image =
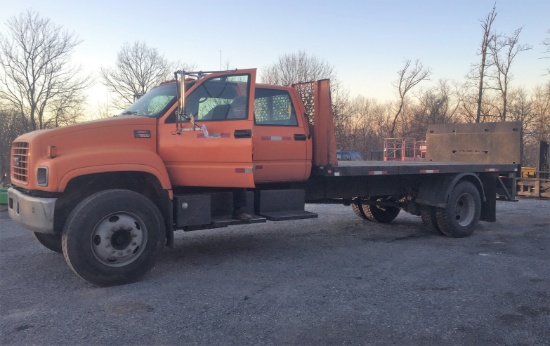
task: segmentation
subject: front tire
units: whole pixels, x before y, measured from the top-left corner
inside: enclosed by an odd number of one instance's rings
[[[94,194],[80,202],[70,214],[65,225],[62,238],[62,246],[65,260],[76,274],[85,280],[97,286],[108,286],[125,284],[137,281],[153,267],[165,243],[165,228],[163,218],[159,210],[151,201],[141,194],[127,190],[105,190]]]
[[[455,186],[448,199],[445,209],[437,208],[436,211],[437,224],[443,234],[452,237],[458,238],[470,236],[474,231],[478,224],[481,212],[481,200],[479,192],[475,186],[470,182],[466,181],[462,181]]]

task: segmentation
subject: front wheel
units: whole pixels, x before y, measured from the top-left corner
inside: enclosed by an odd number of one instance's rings
[[[436,212],[437,224],[444,235],[457,238],[470,236],[473,233],[479,221],[481,210],[481,199],[478,189],[470,182],[464,181],[458,183],[453,189],[447,201],[446,208],[436,208]]]
[[[165,228],[162,216],[159,210],[149,199],[138,193],[126,190],[107,190],[93,194],[78,204],[68,217],[64,230],[62,240],[63,251],[66,261],[75,273],[88,282],[100,286],[108,286],[124,284],[136,281],[152,268],[165,242]]]

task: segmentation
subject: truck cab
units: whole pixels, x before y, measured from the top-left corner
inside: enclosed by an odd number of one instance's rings
[[[299,96],[293,88],[255,84],[255,70],[241,70],[237,72],[212,73],[194,82],[186,93],[182,119],[177,119],[179,103],[175,102],[158,119],[158,152],[165,164],[173,186],[226,187],[252,188],[259,183],[306,181],[311,173],[311,138],[307,121],[302,110],[299,106]],[[157,87],[165,88],[167,93],[176,94],[178,85],[174,82]],[[156,99],[145,96],[136,103],[154,103]]]
[[[33,232],[38,241],[51,250],[64,253],[72,269],[80,276],[99,285],[107,285],[130,281],[144,273],[152,264],[162,245],[172,245],[174,231],[222,227],[237,223],[231,217],[234,189],[247,189],[247,207],[251,214],[260,209],[267,215],[271,212],[279,213],[281,204],[288,206],[290,198],[299,210],[292,217],[301,218],[316,216],[303,210],[304,193],[293,191],[281,192],[286,196],[266,194],[261,205],[258,194],[252,190],[260,184],[295,183],[307,181],[312,169],[312,139],[304,108],[295,88],[256,84],[256,69],[182,74],[181,81],[164,82],[141,97],[117,117],[49,130],[37,131],[18,137],[12,147],[12,166],[11,179],[14,185],[9,191],[9,214],[12,219]],[[84,232],[82,221],[98,226]],[[117,209],[119,204],[124,211],[114,212],[106,210],[105,205]],[[257,216],[253,222],[265,222],[266,218]],[[82,254],[82,246],[92,252]],[[91,258],[97,259],[98,263],[90,263]]]

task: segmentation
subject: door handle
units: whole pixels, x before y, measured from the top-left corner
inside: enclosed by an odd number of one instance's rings
[[[294,134],[294,140],[299,141],[305,141],[307,138],[305,134]]]
[[[250,129],[242,130],[238,130],[238,129],[234,131],[234,136],[236,139],[239,138],[251,138],[252,136],[252,132]]]

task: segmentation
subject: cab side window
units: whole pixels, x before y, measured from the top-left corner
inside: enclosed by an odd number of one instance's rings
[[[194,115],[198,121],[237,119],[246,119],[248,112],[248,105],[249,75],[231,75],[229,76],[217,77],[206,80],[201,84],[189,95],[185,98],[185,115]]]
[[[207,81],[193,92],[186,100],[186,104],[185,108],[186,114],[192,114],[199,120],[203,121],[208,120],[225,120],[227,116],[228,110],[232,100],[237,94],[233,85],[224,89],[221,82],[215,81]],[[216,87],[221,90],[216,90]]]
[[[294,126],[298,126],[296,115],[289,93],[284,90],[268,89],[256,88],[254,109],[255,115],[255,124],[258,125]]]

